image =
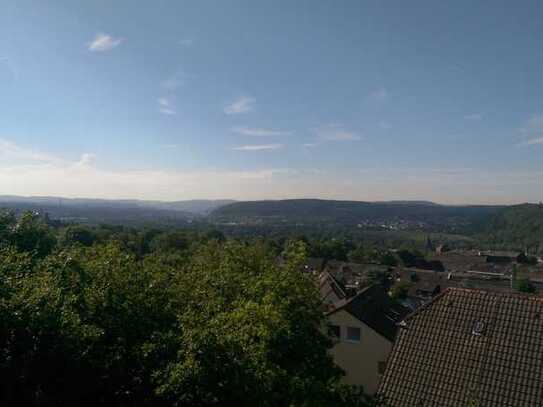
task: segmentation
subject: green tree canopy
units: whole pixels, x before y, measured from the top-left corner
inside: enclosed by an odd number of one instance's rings
[[[339,384],[341,373],[334,365],[328,353],[330,342],[321,329],[324,324],[318,293],[312,278],[299,270],[306,246],[295,242],[289,243],[285,263],[279,266],[262,244],[222,243],[214,240],[200,246],[189,256],[166,255],[158,251],[141,259],[118,243],[96,244],[90,247],[78,245],[37,260],[33,259],[36,243],[7,247],[0,251],[0,376],[6,379],[0,384],[0,401],[2,405],[54,406],[63,405],[98,406],[326,406],[369,405],[369,400],[356,390]]]

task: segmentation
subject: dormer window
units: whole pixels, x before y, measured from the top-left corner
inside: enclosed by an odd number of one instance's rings
[[[473,326],[472,333],[472,334],[476,336],[480,336],[484,334],[485,328],[485,323],[482,321],[476,321]]]

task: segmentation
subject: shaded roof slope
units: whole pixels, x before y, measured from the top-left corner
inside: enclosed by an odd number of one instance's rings
[[[454,288],[450,288],[408,317],[399,332],[380,388],[380,394],[387,400],[387,406],[479,406],[534,406],[543,404],[543,299],[521,295]]]
[[[340,310],[344,310],[370,327],[383,336],[391,341],[394,339],[397,329],[397,324],[409,313],[409,309],[394,301],[390,298],[383,288],[377,285],[373,285],[362,290],[357,295],[341,304],[338,304],[338,308],[327,314],[330,315]]]

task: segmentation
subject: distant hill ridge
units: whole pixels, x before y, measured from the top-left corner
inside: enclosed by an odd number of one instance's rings
[[[232,203],[232,200],[195,200],[168,202],[137,200],[120,200],[48,197],[34,197],[0,196],[0,209],[6,209],[18,212],[26,210],[46,212],[53,219],[59,219],[65,222],[93,224],[108,224],[138,226],[148,225],[170,227],[182,227],[198,219],[203,219],[213,210],[222,205]]]
[[[210,214],[213,219],[237,219],[250,217],[269,218],[281,217],[287,220],[305,220],[309,221],[316,218],[323,220],[352,223],[367,219],[409,219],[414,221],[441,222],[445,219],[449,220],[468,221],[474,222],[480,219],[495,214],[505,206],[496,206],[470,205],[462,206],[442,205],[424,201],[401,201],[379,202],[347,201],[312,199],[290,199],[292,200],[237,202],[219,207]]]
[[[35,196],[29,197],[6,195],[0,197],[0,206],[23,204],[40,206],[67,207],[120,208],[142,208],[162,210],[180,211],[198,215],[206,215],[218,207],[235,202],[232,200],[194,200],[172,201],[162,201],[127,199],[117,199],[71,198],[44,196]]]

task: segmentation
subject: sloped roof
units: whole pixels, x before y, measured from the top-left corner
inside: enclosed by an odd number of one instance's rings
[[[534,406],[543,404],[543,298],[514,294],[455,288],[450,288],[406,318],[402,323],[384,375],[379,393],[390,407],[457,406]]]
[[[338,305],[336,309],[326,315],[330,315],[340,310],[344,310],[373,329],[378,333],[391,341],[394,339],[397,329],[397,324],[409,313],[409,309],[393,301],[384,290],[383,288],[377,285],[373,285],[364,289],[352,298]]]
[[[344,288],[341,283],[336,280],[333,275],[332,275],[326,271],[322,271],[319,276],[319,289],[322,299],[327,298],[330,293],[334,293],[337,298],[342,299],[346,299],[347,295]]]

